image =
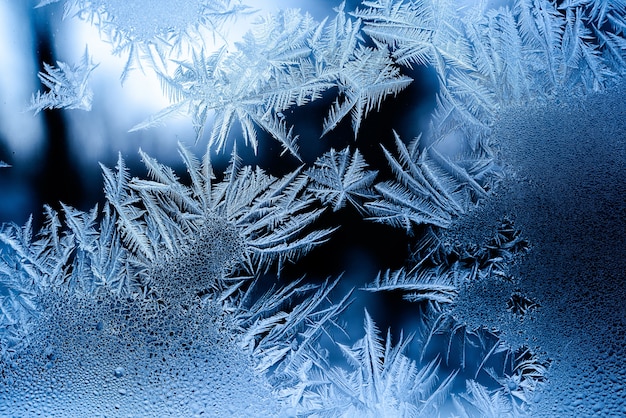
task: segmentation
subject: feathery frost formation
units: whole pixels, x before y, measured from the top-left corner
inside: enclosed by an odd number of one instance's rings
[[[58,69],[44,62],[45,73],[41,71],[38,76],[42,84],[47,87],[49,91],[42,93],[38,91],[32,98],[29,110],[34,110],[35,114],[45,109],[63,108],[70,109],[81,109],[90,112],[93,98],[93,93],[87,84],[91,73],[97,66],[97,64],[92,64],[87,48],[86,49],[80,64],[72,66],[60,61],[58,63]]]
[[[46,205],[44,227],[34,232],[32,217],[25,225],[5,224],[0,227],[0,416],[345,416],[425,416],[504,417],[557,415],[618,415],[626,412],[622,391],[614,395],[599,381],[574,389],[594,401],[563,400],[574,370],[557,348],[567,338],[588,349],[590,342],[568,332],[562,313],[580,302],[544,251],[576,260],[580,255],[546,234],[557,227],[539,217],[556,175],[546,174],[546,164],[530,128],[506,133],[506,116],[523,125],[522,108],[548,107],[556,112],[595,93],[620,84],[626,68],[626,3],[597,0],[481,2],[461,5],[454,1],[366,0],[350,12],[342,2],[320,23],[303,11],[288,9],[264,15],[238,0],[132,2],[113,0],[64,0],[65,18],[78,17],[96,26],[114,54],[126,56],[121,82],[135,69],[156,74],[171,104],[130,130],[153,129],[177,115],[188,115],[207,150],[201,160],[181,144],[179,150],[187,171],[184,178],[140,150],[148,178],[132,177],[121,155],[114,169],[102,165],[106,205],[84,212],[63,204],[59,213]],[[410,255],[403,266],[383,271],[346,295],[337,295],[343,275],[317,283],[305,277],[285,283],[282,272],[312,250],[332,240],[336,213],[399,228],[411,237]],[[416,66],[434,69],[439,86],[429,128],[412,140],[389,131],[394,146],[376,147],[387,167],[373,167],[364,156],[362,122],[414,81],[404,73]],[[328,106],[321,128],[321,142],[334,135],[338,126],[350,124],[355,145],[322,153],[308,168],[305,164],[279,178],[241,162],[232,143],[233,126],[238,123],[244,143],[258,151],[260,130],[277,140],[285,152],[301,160],[298,124],[290,111],[316,102]],[[80,65],[46,64],[39,77],[48,91],[33,96],[31,110],[91,108],[90,74],[97,69],[86,50]],[[400,297],[412,305],[415,334],[405,338],[401,329],[382,338],[371,314],[365,310],[362,338],[351,342],[342,320],[355,292]],[[259,16],[237,43],[228,34],[235,21],[252,14]],[[232,149],[231,163],[223,175],[213,174],[211,155]],[[623,141],[615,133],[615,167],[623,167]],[[542,272],[555,273],[555,284],[541,289]],[[598,364],[579,356],[581,370],[598,370]],[[552,324],[563,324],[563,339],[546,329]],[[626,357],[619,348],[611,349],[611,363]],[[583,166],[580,152],[568,157],[573,166]],[[610,379],[626,385],[623,372],[616,371]],[[615,324],[610,332],[623,337],[624,324]],[[568,272],[578,287],[586,286],[578,275]],[[458,153],[445,152],[450,143],[457,144]],[[549,137],[565,147],[562,134]],[[41,0],[38,8],[62,1]],[[571,225],[570,217],[560,216],[559,223]],[[519,155],[532,155],[537,167]],[[555,297],[557,287],[571,293]],[[593,317],[593,336],[601,328]],[[548,145],[550,156],[560,151]],[[570,140],[585,145],[584,137]]]

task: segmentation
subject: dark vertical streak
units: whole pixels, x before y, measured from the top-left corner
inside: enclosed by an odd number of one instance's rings
[[[43,152],[42,165],[34,175],[34,187],[41,204],[48,204],[57,210],[60,202],[66,203],[80,208],[82,189],[80,173],[72,162],[66,122],[63,109],[42,110],[44,125],[46,130],[45,135],[47,142],[47,149]],[[39,71],[43,71],[43,62],[56,65],[52,41],[54,37],[50,23],[46,18],[46,14],[35,14],[33,21],[33,30],[37,55],[39,63]]]

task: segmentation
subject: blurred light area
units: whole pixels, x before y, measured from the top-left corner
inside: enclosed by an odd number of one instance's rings
[[[127,55],[113,55],[112,46],[101,39],[97,28],[82,20],[72,18],[59,23],[56,29],[56,46],[59,59],[68,62],[78,62],[84,52],[86,45],[93,60],[99,66],[93,71],[89,82],[94,94],[92,109],[89,113],[78,110],[65,112],[69,125],[70,140],[75,153],[75,159],[83,165],[93,165],[95,161],[110,160],[116,157],[118,152],[135,156],[139,147],[166,163],[171,162],[172,158],[177,158],[176,147],[178,141],[193,144],[195,137],[190,118],[169,119],[165,126],[137,132],[128,132],[131,128],[170,104],[162,91],[155,73],[150,69],[131,71],[123,85],[120,78],[127,60]]]
[[[6,0],[0,0],[0,61],[2,65],[0,71],[0,158],[13,165],[16,170],[23,168],[22,163],[31,164],[37,164],[44,143],[42,122],[40,116],[33,116],[33,112],[27,110],[30,105],[31,95],[38,89],[36,57],[33,46],[33,38],[28,17],[30,6],[29,2]]]

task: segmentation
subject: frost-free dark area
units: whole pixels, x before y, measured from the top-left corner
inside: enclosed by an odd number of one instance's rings
[[[0,416],[271,416],[416,417],[620,416],[624,414],[624,238],[626,207],[624,96],[626,5],[621,2],[524,0],[471,3],[444,1],[265,2],[185,0],[142,2],[111,0],[48,0],[1,4],[4,69],[0,89],[5,102],[0,109],[0,260]]]

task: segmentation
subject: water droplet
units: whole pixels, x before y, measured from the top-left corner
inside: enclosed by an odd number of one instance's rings
[[[117,367],[114,371],[114,376],[120,378],[118,377],[122,377],[125,373],[125,369],[122,367]]]

